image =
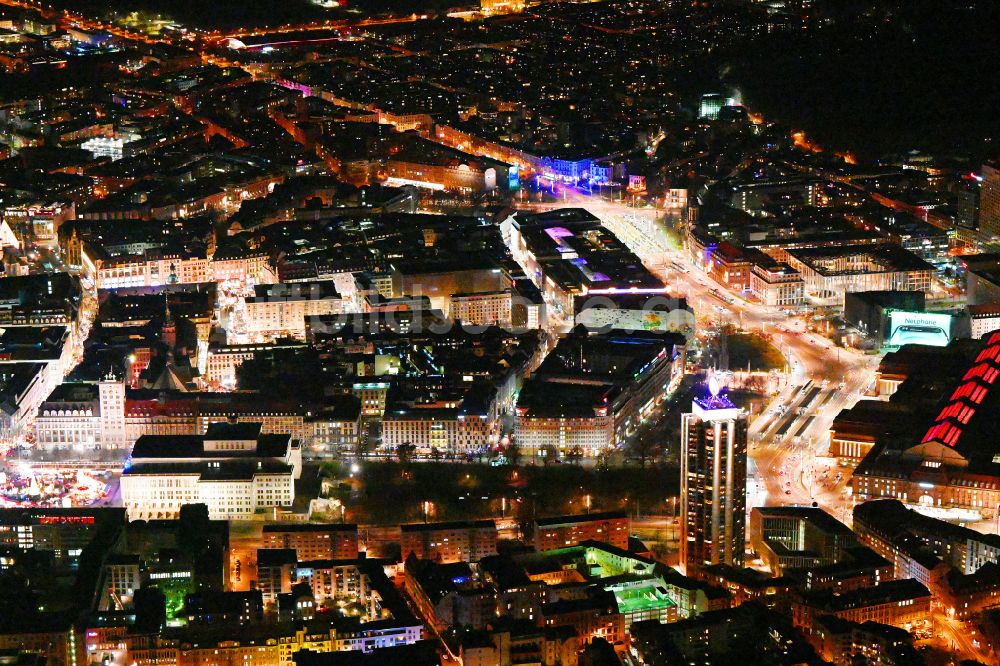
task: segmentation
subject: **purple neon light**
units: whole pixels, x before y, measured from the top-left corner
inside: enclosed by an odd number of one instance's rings
[[[733,409],[736,407],[726,395],[722,394],[710,395],[699,398],[695,400],[700,407],[707,410],[726,409]]]
[[[550,236],[554,241],[558,241],[560,238],[571,237],[574,235],[571,231],[563,227],[552,227],[545,230],[546,234]]]

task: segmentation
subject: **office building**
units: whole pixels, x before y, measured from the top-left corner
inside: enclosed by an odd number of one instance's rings
[[[994,162],[983,165],[981,171],[981,180],[979,200],[979,231],[988,236],[1000,236],[1000,164]]]
[[[717,664],[732,660],[734,655],[739,655],[737,663],[756,664],[801,663],[815,658],[800,634],[781,622],[781,615],[757,603],[746,603],[734,608],[723,607],[678,622],[662,624],[654,620],[634,623],[630,629],[632,649],[644,664]]]
[[[465,324],[478,325],[498,325],[510,328],[512,319],[512,301],[513,297],[510,291],[487,292],[464,294],[453,294],[450,299],[450,318]]]
[[[666,292],[663,283],[646,269],[636,255],[594,215],[583,209],[566,208],[535,214],[518,212],[500,224],[501,233],[513,257],[542,293],[547,303],[568,315],[572,315],[576,296],[630,292],[652,294]]]
[[[980,204],[980,182],[974,175],[970,175],[957,183],[954,192],[956,200],[955,220],[958,226],[957,231],[961,238],[964,233],[978,229]]]
[[[296,349],[301,348],[305,345],[292,341],[285,341],[281,343],[220,344],[215,342],[209,343],[206,359],[206,367],[202,377],[210,389],[222,387],[228,389],[236,388],[238,384],[237,369],[244,363],[254,358],[257,353],[266,353],[284,349]]]
[[[717,281],[734,291],[742,292],[750,289],[752,262],[745,252],[728,242],[722,241],[711,251],[709,267],[709,273]]]
[[[967,302],[970,306],[977,305],[990,305],[1000,302],[1000,255],[993,253],[983,253],[985,254],[968,255],[961,257],[959,261],[966,270],[967,290]]]
[[[804,283],[801,275],[787,264],[778,262],[769,262],[761,264],[754,264],[750,271],[750,293],[759,301],[767,306],[785,307],[802,305],[804,298],[803,290]]]
[[[701,119],[712,120],[718,119],[719,114],[723,107],[732,103],[731,99],[720,93],[706,93],[701,96],[699,103],[698,117]]]
[[[758,215],[775,206],[776,202],[789,201],[806,206],[817,206],[820,202],[821,182],[810,178],[783,178],[773,180],[755,181],[737,184],[734,188],[730,200],[730,205],[753,215]]]
[[[343,312],[343,302],[332,281],[319,281],[306,283],[255,285],[255,296],[245,298],[248,332],[271,337],[289,336],[301,339],[305,337],[306,323],[307,318],[328,315],[335,315]]]
[[[971,336],[974,339],[982,339],[991,333],[1000,329],[1000,304],[989,304],[987,305],[971,305],[967,306],[967,310],[970,322]]]
[[[262,435],[260,423],[214,423],[204,435],[145,435],[137,440],[121,478],[122,501],[130,520],[176,518],[184,504],[205,503],[212,519],[226,520],[251,518],[258,510],[291,506],[295,496],[294,481],[301,474],[301,452],[298,442],[285,435]]]
[[[933,267],[920,257],[898,246],[885,244],[876,246],[866,245],[845,245],[834,247],[818,247],[787,250],[789,265],[803,276],[805,294],[832,304],[842,304],[846,292],[879,291],[930,291]]]
[[[72,367],[74,352],[78,349],[76,337],[68,326],[12,326],[0,325],[0,391],[3,395],[3,411],[0,426],[8,436],[22,429],[35,418],[44,399],[62,379],[68,369]]]
[[[216,249],[212,259],[212,272],[215,282],[222,282],[230,281],[240,284],[271,284],[277,281],[277,276],[275,270],[271,264],[269,255],[266,251],[258,250],[249,250],[224,246]]]
[[[343,446],[351,447],[356,445],[360,421],[360,400],[350,395],[333,396],[324,403],[308,401],[283,400],[248,392],[199,392],[143,390],[128,391],[121,381],[103,380],[97,383],[65,383],[58,386],[40,406],[35,424],[38,447],[45,449],[125,449],[143,435],[202,435],[211,424],[224,421],[262,424],[264,433],[287,433],[302,443],[309,455],[322,456]]]
[[[756,507],[750,513],[750,530],[749,539],[754,551],[776,575],[782,575],[787,568],[822,566],[839,562],[844,558],[844,551],[857,545],[857,541],[849,528],[821,509],[813,507]]]
[[[203,250],[176,250],[159,248],[132,255],[110,255],[102,246],[89,244],[84,245],[81,258],[84,276],[96,284],[99,289],[111,289],[209,282],[214,276],[212,263]]]
[[[588,456],[595,456],[614,447],[631,436],[667,397],[685,371],[685,339],[683,333],[638,330],[631,332],[610,331],[606,334],[593,334],[581,325],[561,340],[522,388],[518,397],[515,439],[523,450],[536,454],[552,446],[560,453],[581,451]]]
[[[747,419],[744,413],[722,394],[713,376],[709,382],[710,396],[694,400],[692,412],[682,415],[681,486],[681,523],[680,560],[682,568],[689,572],[705,565],[722,563],[737,566],[743,566],[745,545],[747,450]]]
[[[0,279],[0,326],[6,327],[23,326],[66,326],[75,331],[79,315],[81,296],[80,280],[68,273],[50,273],[7,277]]]

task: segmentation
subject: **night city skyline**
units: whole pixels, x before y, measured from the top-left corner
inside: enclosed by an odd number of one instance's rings
[[[19,666],[653,666],[738,664],[888,666],[1000,664],[1000,336],[1000,4],[980,0],[0,0],[0,664]]]

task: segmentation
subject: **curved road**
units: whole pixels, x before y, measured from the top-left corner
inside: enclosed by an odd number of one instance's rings
[[[727,289],[694,265],[686,253],[671,247],[651,229],[657,212],[591,196],[575,188],[558,187],[562,201],[550,203],[523,203],[518,207],[531,211],[579,205],[598,216],[676,296],[685,296],[698,315],[717,313],[717,319],[739,323],[744,329],[771,333],[773,342],[789,360],[791,367],[788,384],[750,426],[750,468],[748,472],[748,506],[810,504],[814,501],[843,522],[850,524],[852,503],[847,490],[851,469],[837,467],[828,456],[830,424],[842,409],[852,406],[874,379],[880,356],[866,356],[834,345],[828,339],[805,331],[804,321],[788,317],[778,309],[735,297],[730,303],[712,294],[712,290],[731,296]],[[797,388],[810,381],[821,390],[800,414],[795,414],[781,435],[773,425],[785,418],[775,415],[775,409],[798,410],[804,393]],[[687,272],[678,270],[671,264],[683,266]]]

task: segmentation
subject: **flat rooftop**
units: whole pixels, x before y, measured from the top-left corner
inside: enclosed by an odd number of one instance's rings
[[[881,245],[849,245],[838,247],[826,247],[795,249],[789,249],[788,254],[820,274],[828,276],[909,271],[933,271],[933,266],[915,254],[895,245],[883,244]]]
[[[528,248],[542,266],[546,277],[568,292],[583,292],[595,290],[632,289],[664,289],[663,283],[648,271],[637,256],[586,209],[571,208],[530,215],[519,213],[515,216],[515,222]]]
[[[619,611],[625,613],[638,612],[672,607],[676,605],[667,595],[665,589],[657,577],[639,586],[613,590]]]

